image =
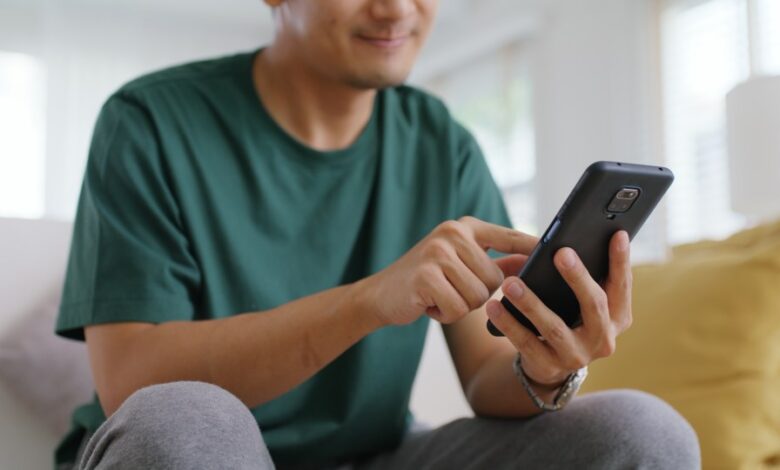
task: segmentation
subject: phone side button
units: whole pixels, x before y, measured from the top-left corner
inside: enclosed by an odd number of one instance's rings
[[[546,244],[551,240],[557,231],[560,225],[560,221],[557,217],[548,229],[544,236],[543,237],[542,242]]]

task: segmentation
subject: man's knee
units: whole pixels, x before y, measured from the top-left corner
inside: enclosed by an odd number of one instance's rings
[[[257,424],[248,408],[234,395],[218,386],[202,382],[183,381],[149,386],[141,389],[132,394],[117,411],[118,417],[131,422],[136,426],[151,432],[171,430],[175,428],[198,429],[206,425],[210,428],[229,432],[234,431],[243,433],[257,430]]]
[[[107,468],[123,462],[129,467],[161,468],[215,468],[219,467],[263,469],[274,468],[257,424],[248,408],[236,397],[218,386],[200,382],[174,382],[150,386],[137,391],[127,399],[117,411],[92,438],[83,462],[94,461]],[[84,465],[90,469],[96,465]]]
[[[577,445],[587,454],[590,461],[600,460],[605,467],[626,466],[633,468],[667,468],[692,469],[700,467],[700,452],[697,436],[687,421],[668,404],[655,396],[643,392],[630,390],[616,390],[584,396],[572,403],[571,413],[582,428],[579,437],[590,444],[590,449],[582,449],[582,443]]]

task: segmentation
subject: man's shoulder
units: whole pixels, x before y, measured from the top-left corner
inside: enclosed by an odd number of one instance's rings
[[[242,64],[248,63],[251,52],[244,52],[235,54],[188,62],[171,66],[144,74],[127,82],[115,92],[119,95],[133,95],[137,96],[159,92],[164,92],[172,89],[184,90],[190,87],[200,88],[205,83],[215,79],[234,78],[240,73]]]

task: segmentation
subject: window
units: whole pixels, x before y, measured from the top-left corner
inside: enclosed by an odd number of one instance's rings
[[[472,133],[480,145],[492,174],[503,193],[509,214],[515,228],[532,233],[538,232],[535,222],[536,204],[533,184],[535,173],[534,137],[533,133],[531,100],[532,94],[530,75],[523,48],[515,43],[448,71],[430,82],[427,86],[444,99],[455,118]]]
[[[756,0],[755,5],[755,9],[756,35],[758,44],[756,45],[758,66],[762,73],[780,74],[780,1],[776,0]]]
[[[45,118],[45,70],[39,61],[28,55],[0,51],[0,216],[38,218],[44,213],[44,194]]]
[[[720,238],[744,226],[745,218],[730,209],[725,111],[725,95],[736,85],[749,77],[752,68],[755,72],[780,71],[780,30],[769,26],[780,24],[780,2],[776,0],[665,0],[661,24],[665,130],[667,162],[678,178],[669,193],[669,239],[673,244],[703,238]]]

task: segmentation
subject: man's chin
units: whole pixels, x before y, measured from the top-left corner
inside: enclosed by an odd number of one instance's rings
[[[393,87],[401,85],[405,82],[409,75],[409,71],[397,72],[378,71],[370,73],[356,74],[347,78],[347,83],[351,86],[361,89],[380,89]]]
[[[407,64],[394,64],[388,67],[389,64],[382,64],[385,66],[373,67],[366,67],[362,70],[352,70],[344,75],[344,82],[351,86],[362,90],[388,88],[403,84],[409,76],[411,70],[411,66]]]

